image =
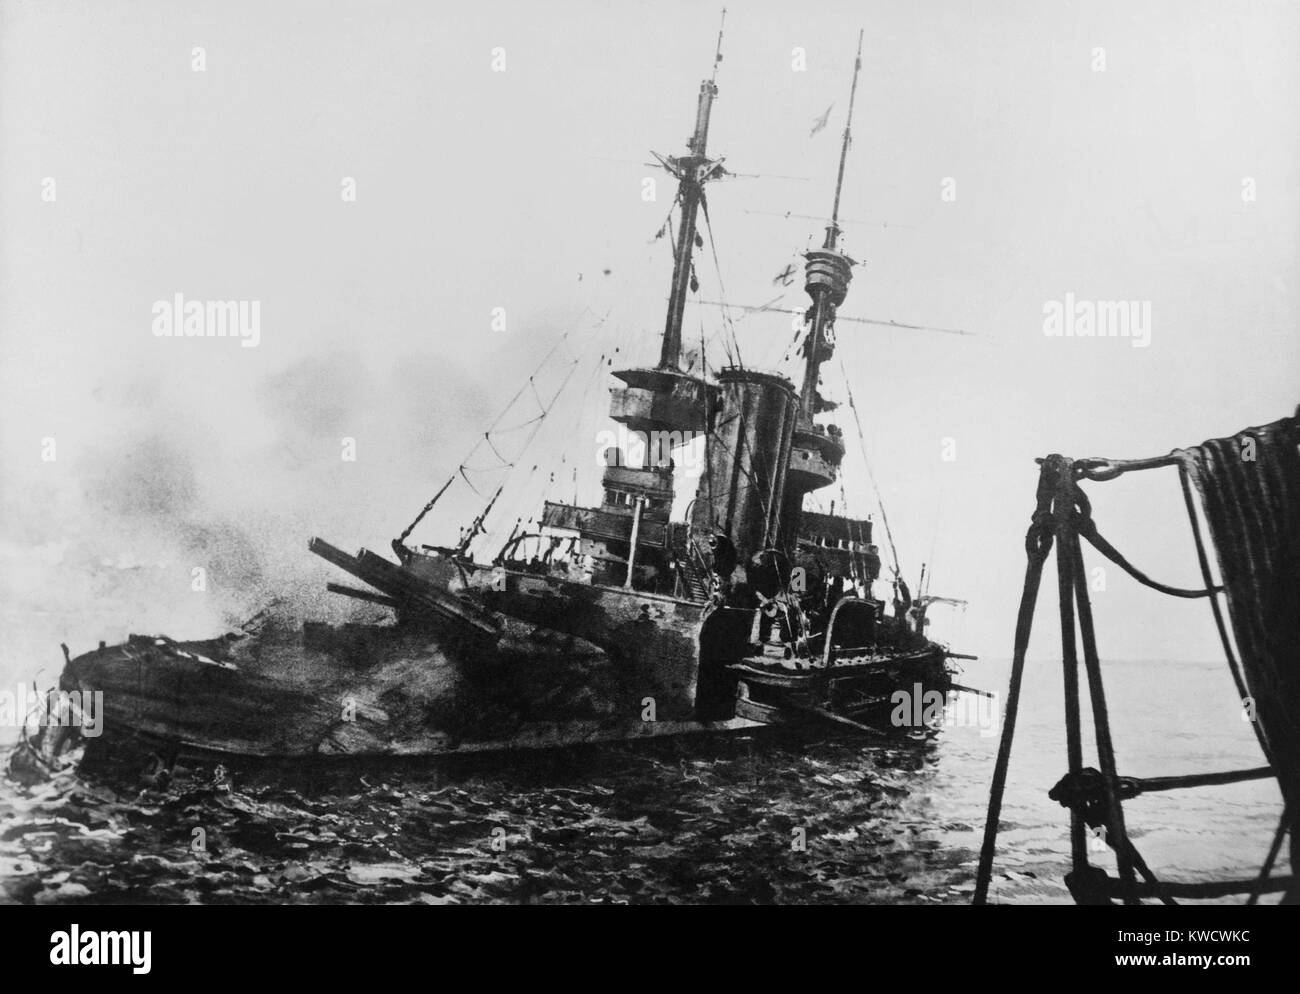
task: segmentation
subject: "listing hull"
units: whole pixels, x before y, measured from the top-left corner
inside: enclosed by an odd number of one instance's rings
[[[878,709],[861,706],[899,686],[937,686],[944,678],[944,650],[932,644],[857,662],[847,657],[817,669],[785,670],[751,657],[754,612],[631,590],[590,585],[472,565],[451,585],[440,585],[416,564],[395,565],[383,589],[400,603],[393,624],[291,627],[271,621],[213,640],[182,642],[144,635],[70,659],[61,678],[60,690],[95,703],[104,744],[88,742],[99,753],[125,738],[167,757],[280,760],[403,758],[750,731],[769,725],[816,723],[817,710],[841,711],[854,720],[883,721]],[[422,609],[440,597],[465,606],[465,613]]]

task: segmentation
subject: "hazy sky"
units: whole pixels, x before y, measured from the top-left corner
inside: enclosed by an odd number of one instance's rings
[[[59,640],[78,652],[131,630],[187,635],[270,592],[292,594],[304,611],[325,612],[330,569],[305,552],[308,536],[385,549],[567,327],[585,348],[573,382],[593,413],[561,431],[580,462],[593,450],[607,388],[591,357],[622,347],[614,363],[656,355],[671,262],[666,240],[654,240],[673,196],[662,173],[655,202],[642,199],[648,152],[682,153],[716,41],[718,6],[699,3],[0,3],[0,350],[4,672],[56,664]],[[771,215],[827,213],[858,27],[867,33],[843,209],[846,250],[861,262],[841,314],[970,329],[976,339],[841,322],[839,339],[906,574],[933,559],[935,592],[970,600],[965,614],[935,612],[935,633],[965,652],[1009,655],[1039,455],[1144,457],[1291,414],[1299,397],[1295,317],[1298,302],[1300,7],[1269,3],[829,2],[730,3],[710,146],[740,176],[709,188],[722,285],[707,247],[697,258],[701,297],[760,305],[778,295],[772,278],[819,234],[817,221]],[[1101,533],[1158,580],[1199,584],[1176,476],[1169,471],[1089,488]],[[1207,606],[1161,597],[1111,570],[1095,598],[1102,655],[1126,658],[1219,658]],[[152,305],[175,295],[261,302],[260,342],[154,337]],[[1070,293],[1083,300],[1150,302],[1151,342],[1045,337],[1044,306]],[[748,365],[777,362],[793,336],[787,315],[758,315],[735,323]],[[845,409],[849,510],[873,510]],[[1033,655],[1058,652],[1051,593],[1044,597]],[[717,309],[687,311],[687,342],[718,329]],[[843,401],[836,359],[824,392]],[[828,128],[810,139],[812,122],[834,104]],[[192,591],[195,567],[207,569],[208,591]],[[341,439],[356,440],[356,461],[341,459]],[[356,202],[342,199],[344,177],[356,180]],[[780,306],[805,306],[797,283]],[[504,333],[489,326],[496,307],[507,313]]]

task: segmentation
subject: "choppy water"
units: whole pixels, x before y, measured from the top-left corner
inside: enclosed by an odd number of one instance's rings
[[[0,778],[0,900],[8,902],[849,902],[964,903],[969,901],[997,738],[975,725],[957,725],[926,737],[872,745],[845,739],[793,741],[697,740],[347,771],[315,772],[308,776],[202,768],[182,772],[164,789],[138,779],[72,774],[31,788]],[[1105,664],[1120,772],[1139,777],[1259,766],[1262,760],[1221,665],[1152,662]],[[1068,866],[1068,818],[1045,794],[1065,769],[1058,663],[1040,662],[1029,665],[1006,802],[993,898],[1018,902],[1067,902],[1061,879]],[[1125,807],[1133,840],[1159,876],[1181,881],[1251,874],[1264,856],[1282,806],[1274,783],[1263,781],[1142,797]],[[964,682],[1003,692],[1008,665],[981,663],[968,669]],[[1107,852],[1093,858],[1115,871]],[[196,829],[206,848],[195,852]]]

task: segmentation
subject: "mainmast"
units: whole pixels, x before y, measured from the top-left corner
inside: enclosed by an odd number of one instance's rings
[[[703,196],[703,184],[725,173],[720,160],[710,160],[707,155],[707,141],[712,104],[718,92],[716,78],[718,66],[722,59],[721,49],[726,12],[724,7],[718,37],[712,76],[700,84],[695,128],[687,143],[688,154],[681,157],[663,156],[653,153],[663,167],[679,181],[677,198],[681,206],[680,226],[674,256],[674,264],[669,302],[658,369],[676,370],[679,366],[684,309],[692,275],[692,258],[697,236],[697,215]]]
[[[837,250],[840,231],[838,219],[847,155],[851,144],[851,126],[857,86],[860,72],[863,31],[860,31],[846,123],[843,134],[832,213],[822,248],[806,253],[806,290],[814,301],[810,309],[811,327],[804,343],[805,367],[800,397],[802,411],[809,422],[818,411],[817,383],[821,364],[832,356],[834,347],[829,335],[833,326],[837,309],[844,301],[852,274],[853,260]]]
[[[842,434],[837,426],[817,424],[814,419],[825,407],[817,389],[821,365],[832,357],[834,349],[833,329],[837,308],[845,301],[854,261],[838,249],[840,230],[838,219],[847,155],[851,142],[851,123],[861,63],[863,32],[859,33],[847,121],[843,134],[832,213],[822,247],[805,252],[805,289],[813,301],[807,315],[811,326],[801,348],[806,361],[799,395],[797,423],[793,434],[783,497],[782,534],[787,547],[795,544],[802,518],[804,495],[831,485],[835,480],[844,455]]]

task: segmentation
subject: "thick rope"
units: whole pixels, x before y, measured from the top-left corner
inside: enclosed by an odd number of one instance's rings
[[[1235,644],[1240,656],[1242,681],[1254,705],[1257,733],[1276,772],[1287,810],[1291,813],[1292,865],[1300,863],[1300,833],[1294,820],[1300,809],[1300,429],[1296,418],[1285,418],[1268,425],[1247,429],[1230,438],[1210,440],[1197,447],[1177,452],[1185,475],[1195,485],[1216,552]],[[1300,902],[1300,887],[1293,887],[1283,900],[1288,903]]]
[[[1222,590],[1218,587],[1193,590],[1173,587],[1152,579],[1134,566],[1105,539],[1098,533],[1094,522],[1090,519],[1079,528],[1079,534],[1088,541],[1095,549],[1112,562],[1121,567],[1129,576],[1146,586],[1171,596],[1190,599],[1208,597]]]
[[[1025,540],[1027,564],[1015,635],[1011,676],[1003,719],[1003,726],[992,782],[974,894],[972,900],[973,905],[986,905],[991,876],[1001,809],[1018,712],[1025,659],[1033,622],[1033,616],[1045,560],[1053,545],[1053,531],[1050,525],[1053,492],[1046,473],[1040,473],[1037,492],[1037,503]]]

